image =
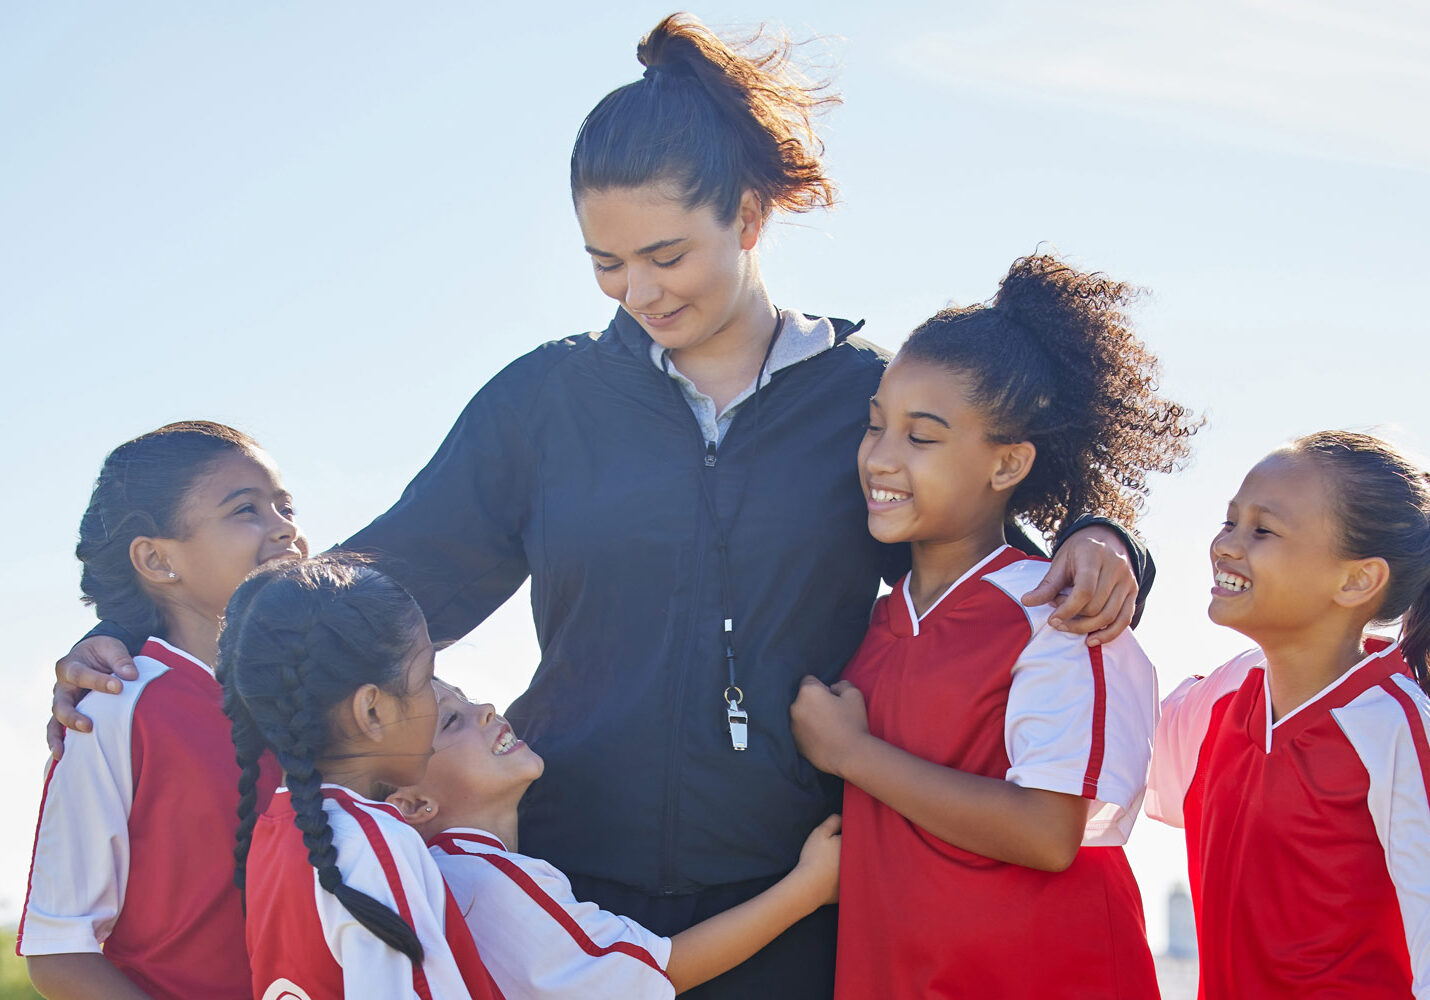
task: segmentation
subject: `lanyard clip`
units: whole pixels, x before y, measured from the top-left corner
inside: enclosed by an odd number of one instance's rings
[[[725,691],[727,722],[727,726],[730,736],[733,750],[743,751],[748,748],[747,732],[748,728],[748,715],[740,706],[743,699],[743,694],[738,687],[730,686]]]

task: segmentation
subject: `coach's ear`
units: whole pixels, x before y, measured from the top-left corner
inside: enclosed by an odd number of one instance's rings
[[[415,827],[424,827],[438,816],[439,808],[436,802],[411,787],[392,792],[385,800],[397,808],[406,822]]]

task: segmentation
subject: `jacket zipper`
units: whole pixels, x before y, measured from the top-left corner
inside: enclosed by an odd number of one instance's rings
[[[675,895],[675,834],[677,806],[682,768],[684,713],[683,705],[690,672],[694,667],[694,651],[698,644],[699,622],[699,601],[697,595],[687,628],[686,653],[677,673],[672,709],[671,748],[666,774],[660,883],[662,895]],[[705,523],[709,516],[697,498],[696,507],[702,528],[697,530],[693,579],[698,587],[703,576],[709,533],[714,527]],[[695,415],[681,395],[680,402],[703,447],[703,466],[699,474],[712,475],[718,459],[718,445],[713,441],[707,441]]]

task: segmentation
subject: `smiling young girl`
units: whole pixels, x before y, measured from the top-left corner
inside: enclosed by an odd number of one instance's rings
[[[93,732],[69,734],[64,758],[48,767],[18,948],[38,989],[47,997],[247,998],[249,975],[241,907],[223,851],[236,830],[236,771],[218,684],[212,670],[223,607],[245,575],[264,563],[307,555],[307,545],[275,465],[250,437],[218,423],[192,421],[168,425],[118,447],[106,458],[80,526],[81,589],[100,614],[149,639],[136,659],[139,675],[118,697],[95,699]],[[268,794],[275,783],[255,776],[253,794]]]
[[[1095,507],[1132,519],[1149,472],[1169,470],[1188,451],[1189,415],[1155,394],[1155,360],[1130,333],[1121,310],[1130,290],[1100,275],[1079,273],[1047,256],[1016,261],[990,306],[945,310],[915,330],[890,365],[873,399],[858,462],[873,536],[912,544],[913,568],[877,606],[864,641],[834,689],[806,677],[791,712],[798,745],[816,767],[846,779],[836,997],[847,998],[1098,996],[1145,1000],[1158,994],[1136,886],[1122,851],[1142,797],[1157,705],[1155,672],[1129,634],[1100,645],[1052,627],[1048,608],[1027,608],[1018,600],[1046,565],[1006,545],[1003,525],[1013,514],[1050,533],[1071,512]]]
[[[421,780],[431,753],[436,720],[432,646],[423,616],[409,595],[389,578],[361,564],[328,555],[274,568],[252,576],[233,594],[220,644],[226,712],[241,769],[236,881],[245,894],[253,997],[316,1000],[343,997],[487,998],[495,995],[471,940],[420,837],[381,798],[394,788]],[[285,782],[260,817],[253,789],[264,753],[276,755]]]
[[[1202,996],[1210,1000],[1264,996],[1396,998],[1430,997],[1430,702],[1405,667],[1425,685],[1430,634],[1430,486],[1426,474],[1385,442],[1363,434],[1321,431],[1263,458],[1244,479],[1210,548],[1214,580],[1209,616],[1259,644],[1203,678],[1190,678],[1166,699],[1157,735],[1147,802],[1148,814],[1186,829],[1192,892],[1197,916]],[[1405,616],[1399,644],[1365,634],[1368,624],[1392,622]]]
[[[438,727],[433,756],[422,782],[399,790],[388,798],[424,836],[505,1000],[588,1000],[605,997],[639,1000],[666,998],[696,986],[744,961],[797,921],[822,906],[838,901],[839,818],[832,815],[809,835],[794,870],[758,896],[667,938],[634,921],[577,899],[566,876],[546,861],[517,853],[517,803],[543,770],[543,761],[489,704],[472,704],[458,689],[438,681]]]
[[[251,576],[233,595],[219,647],[225,702],[241,772],[236,882],[245,893],[249,950],[253,965],[253,996],[324,1000],[340,997],[421,997],[425,1000],[497,996],[421,838],[381,798],[396,786],[418,782],[428,766],[436,724],[436,696],[432,689],[433,644],[418,605],[395,582],[362,563],[321,556]],[[261,816],[252,790],[264,754],[275,754],[285,782]]]

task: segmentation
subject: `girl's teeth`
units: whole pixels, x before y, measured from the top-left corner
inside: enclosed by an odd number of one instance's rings
[[[892,491],[880,489],[871,489],[870,494],[871,498],[877,502],[895,502],[907,499],[908,494],[900,493]]]
[[[494,755],[500,755],[505,753],[514,747],[517,741],[513,734],[508,731],[501,736],[493,750]]]
[[[1243,592],[1249,589],[1251,585],[1250,581],[1243,577],[1219,570],[1215,575],[1215,581],[1218,586],[1224,589],[1236,592]]]

